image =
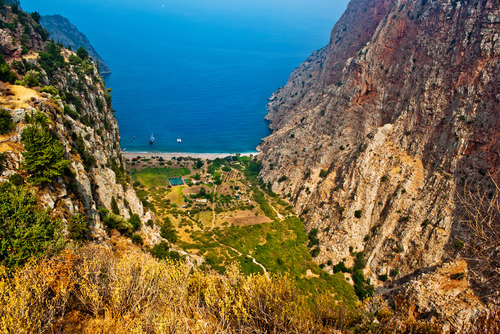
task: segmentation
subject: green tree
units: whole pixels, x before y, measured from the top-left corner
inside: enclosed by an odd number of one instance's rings
[[[76,53],[77,53],[77,55],[80,59],[85,60],[89,57],[89,55],[87,51],[87,50],[82,47],[79,47]]]
[[[23,168],[31,174],[31,180],[36,184],[47,182],[51,182],[55,177],[60,176],[68,165],[69,161],[64,158],[64,148],[61,143],[57,140],[45,129],[33,125],[26,128],[22,134],[22,141],[26,150],[23,154],[24,159],[23,164]]]
[[[0,134],[5,134],[11,131],[14,126],[11,115],[8,111],[4,109],[0,109]]]
[[[47,211],[42,210],[37,206],[37,202],[32,190],[27,186],[16,186],[10,183],[6,183],[1,186],[0,193],[0,264],[10,268],[23,265],[31,257],[37,257],[53,253],[60,249],[63,245],[63,240],[61,234],[61,227],[60,223],[49,216]]]
[[[32,13],[31,12],[31,16],[33,20],[37,23],[40,23],[41,17],[41,15],[37,12],[36,11]]]

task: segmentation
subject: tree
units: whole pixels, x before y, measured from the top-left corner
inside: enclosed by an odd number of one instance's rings
[[[32,125],[24,130],[22,134],[22,142],[26,150],[23,154],[23,168],[31,174],[31,179],[35,184],[39,184],[52,181],[55,177],[60,176],[68,165],[69,161],[64,158],[64,146],[57,140],[45,129]]]
[[[61,234],[61,227],[60,223],[49,216],[48,212],[41,209],[37,206],[37,202],[32,190],[26,185],[20,186],[16,186],[10,183],[6,183],[1,186],[0,193],[0,264],[10,268],[22,265],[28,261],[32,256],[37,257],[53,253],[58,250],[63,246],[63,240]]]
[[[77,55],[80,59],[85,60],[89,57],[88,51],[82,47],[79,47],[77,51]]]
[[[3,54],[0,54],[0,81],[7,82],[14,84],[16,79],[16,75],[12,72],[10,66],[6,62],[3,56]]]
[[[4,109],[0,109],[0,134],[5,134],[10,132],[14,126],[11,115],[8,111]]]
[[[41,17],[41,15],[37,12],[36,11],[32,13],[31,12],[31,16],[33,20],[37,23],[40,23]]]

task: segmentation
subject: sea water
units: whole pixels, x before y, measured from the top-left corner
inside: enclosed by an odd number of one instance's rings
[[[110,67],[112,74],[105,77],[106,85],[112,89],[113,105],[120,129],[122,149],[134,152],[186,152],[209,153],[230,152],[235,153],[253,152],[261,140],[270,133],[265,119],[267,99],[277,89],[285,84],[291,72],[315,50],[327,45],[330,30],[345,8],[348,0],[211,0],[140,0],[21,0],[22,9],[30,12],[37,11],[43,15],[58,14],[65,16],[87,36],[94,47]],[[153,145],[148,142],[152,133],[156,139]]]

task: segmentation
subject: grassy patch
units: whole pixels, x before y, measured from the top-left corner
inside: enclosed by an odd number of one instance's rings
[[[133,175],[134,181],[138,181],[143,185],[149,187],[155,187],[159,186],[164,187],[170,185],[169,178],[180,177],[191,174],[189,168],[146,168],[141,170],[136,171]]]

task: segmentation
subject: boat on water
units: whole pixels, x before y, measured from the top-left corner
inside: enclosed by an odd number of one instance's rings
[[[181,138],[177,138],[177,143],[181,143],[182,141],[182,139]]]
[[[149,140],[150,145],[151,145],[155,142],[155,138],[153,134],[151,134],[151,136]]]

